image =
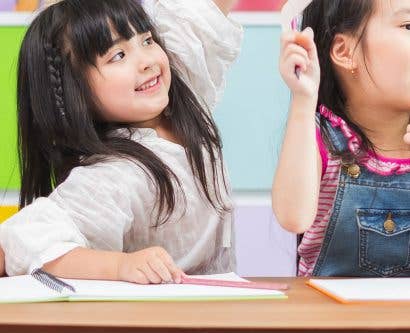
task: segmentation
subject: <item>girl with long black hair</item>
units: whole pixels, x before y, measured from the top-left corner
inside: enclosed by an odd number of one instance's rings
[[[21,174],[20,212],[1,225],[0,242],[6,256],[6,270],[9,275],[25,274],[38,267],[62,277],[120,280],[144,283],[179,282],[182,272],[201,274],[233,271],[235,263],[231,237],[232,202],[223,164],[221,139],[210,113],[223,89],[225,73],[238,54],[242,35],[242,29],[226,17],[235,0],[165,0],[147,1],[144,6],[134,0],[63,0],[42,11],[29,27],[20,51],[18,74],[18,126]]]

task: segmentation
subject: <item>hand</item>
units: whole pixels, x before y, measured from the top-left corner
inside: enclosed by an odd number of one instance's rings
[[[292,92],[294,96],[297,95],[304,97],[317,97],[320,83],[320,67],[313,32],[311,28],[307,28],[302,32],[291,31],[283,34],[281,40],[280,72],[284,80]],[[295,73],[295,68],[299,66],[300,72],[299,79]]]
[[[153,247],[132,253],[124,253],[120,258],[118,265],[118,280],[142,284],[159,284],[165,282],[181,283],[181,277],[185,274],[177,267],[169,254],[162,247]]]
[[[0,277],[5,275],[5,254],[2,248],[0,246]]]
[[[409,145],[410,145],[410,125],[408,125],[407,128],[407,132],[404,136],[404,142]]]

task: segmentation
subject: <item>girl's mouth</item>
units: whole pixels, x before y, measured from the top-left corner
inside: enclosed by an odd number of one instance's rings
[[[156,91],[159,87],[161,83],[160,76],[157,76],[155,77],[149,81],[148,81],[137,88],[134,90],[138,93],[151,93]]]

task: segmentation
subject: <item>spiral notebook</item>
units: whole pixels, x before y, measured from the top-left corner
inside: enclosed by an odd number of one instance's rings
[[[350,278],[348,279],[310,279],[307,284],[339,302],[349,304],[347,303],[401,302],[410,302],[410,278]]]
[[[81,301],[193,301],[226,300],[283,299],[288,297],[280,290],[274,290],[197,285],[181,284],[141,285],[131,283],[115,281],[89,280],[59,279],[41,270],[36,270],[30,275],[0,278],[0,303],[19,303]],[[201,278],[231,281],[246,281],[234,273],[201,276]]]

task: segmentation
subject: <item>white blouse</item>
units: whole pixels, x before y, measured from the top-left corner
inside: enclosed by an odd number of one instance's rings
[[[0,243],[6,254],[6,270],[9,275],[27,274],[77,247],[84,247],[102,250],[132,252],[153,246],[160,246],[166,249],[182,269],[189,274],[220,273],[235,270],[234,250],[231,242],[234,233],[231,225],[232,213],[218,214],[205,198],[192,172],[183,147],[159,137],[153,129],[136,129],[131,138],[153,151],[172,170],[181,182],[182,192],[175,186],[177,201],[175,211],[170,220],[162,225],[155,227],[156,192],[154,184],[139,163],[117,158],[90,166],[74,168],[67,179],[46,198],[39,198],[0,226]],[[188,84],[209,108],[213,109],[225,86],[225,73],[239,53],[242,37],[242,28],[223,15],[212,0],[146,0],[144,6],[152,18],[165,42],[168,50],[180,59],[179,68]],[[225,200],[231,205],[230,193],[220,183],[220,190]],[[206,159],[206,169],[211,170],[210,160]],[[220,166],[217,174],[224,172]]]

